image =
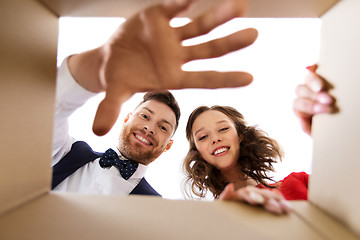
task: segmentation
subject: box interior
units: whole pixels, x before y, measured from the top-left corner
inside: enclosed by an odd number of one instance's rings
[[[103,233],[112,238],[119,237],[119,222],[123,222],[130,230],[139,224],[149,231],[133,231],[134,239],[141,239],[149,235],[166,239],[170,236],[185,238],[205,236],[213,238],[222,234],[231,238],[239,235],[260,239],[265,235],[273,239],[287,239],[295,228],[300,239],[322,239],[326,236],[333,240],[345,235],[355,239],[360,232],[359,211],[355,202],[360,192],[350,183],[355,182],[359,164],[356,158],[358,151],[354,142],[359,133],[356,124],[360,114],[356,102],[355,89],[359,88],[358,80],[360,73],[357,65],[360,54],[357,45],[359,41],[359,2],[355,0],[342,0],[337,5],[335,0],[299,1],[276,0],[271,2],[264,0],[251,0],[247,17],[322,17],[324,26],[322,32],[322,48],[319,62],[320,74],[336,84],[336,93],[341,111],[336,117],[322,116],[314,121],[314,167],[310,191],[310,202],[294,202],[294,212],[287,216],[278,217],[247,205],[219,202],[175,201],[142,197],[88,196],[50,192],[52,131],[54,110],[58,18],[62,16],[128,16],[155,1],[124,1],[101,0],[94,1],[48,0],[38,1],[5,0],[0,2],[1,34],[0,62],[1,84],[1,133],[0,190],[0,236],[15,239],[50,239],[78,236],[82,238],[94,239]],[[202,0],[197,3],[205,8],[216,1]],[[132,216],[130,210],[141,214],[141,218]],[[105,228],[97,227],[101,218],[103,222]],[[160,229],[157,220],[167,227]],[[334,233],[326,234],[331,226]],[[130,216],[129,220],[123,220],[123,216]],[[195,10],[188,15],[197,15]],[[21,231],[15,227],[20,224]],[[81,226],[77,230],[74,225]]]

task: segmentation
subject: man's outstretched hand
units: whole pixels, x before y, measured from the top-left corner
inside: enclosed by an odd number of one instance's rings
[[[191,46],[182,46],[183,40],[199,36],[207,33],[216,27],[236,17],[241,17],[245,11],[246,3],[241,0],[231,0],[221,1],[219,6],[201,15],[185,26],[174,28],[169,25],[170,20],[189,7],[193,1],[189,0],[179,1],[172,0],[148,8],[138,13],[121,25],[107,42],[99,48],[86,53],[73,56],[74,60],[69,58],[70,68],[76,80],[87,89],[96,92],[106,91],[106,96],[99,106],[94,121],[93,130],[96,135],[104,135],[110,130],[117,120],[122,104],[137,92],[145,92],[155,90],[193,88],[216,88],[245,86],[252,81],[252,77],[249,73],[241,72],[217,72],[213,71],[195,72],[187,72],[182,70],[182,65],[187,62],[198,59],[215,58],[250,45],[257,39],[257,31],[253,29],[245,29],[215,40]],[[81,65],[81,61],[93,56],[96,56],[91,64]],[[88,82],[92,77],[95,83],[87,87]],[[90,76],[92,70],[94,74]]]

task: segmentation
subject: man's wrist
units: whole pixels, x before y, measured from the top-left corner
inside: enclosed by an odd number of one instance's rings
[[[102,47],[100,47],[95,49],[91,50],[78,54],[73,55],[68,58],[68,66],[71,74],[78,84],[87,90],[95,93],[104,92],[106,88],[106,84],[101,81],[100,74],[100,68],[103,62],[103,56]]]

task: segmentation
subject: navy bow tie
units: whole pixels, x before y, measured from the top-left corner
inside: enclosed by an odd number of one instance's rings
[[[114,150],[110,148],[105,152],[101,158],[100,157],[99,163],[102,168],[108,167],[115,166],[117,167],[122,177],[126,180],[128,180],[134,173],[136,171],[138,167],[138,163],[134,161],[125,159],[126,158],[121,157],[121,160],[117,154]]]

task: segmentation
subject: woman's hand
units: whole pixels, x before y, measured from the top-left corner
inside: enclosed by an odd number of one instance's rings
[[[254,186],[249,186],[245,187],[235,190],[233,183],[229,183],[219,197],[219,200],[228,200],[243,201],[252,205],[263,205],[264,209],[272,213],[279,214],[287,214],[291,210],[289,205],[280,192],[276,191],[272,191],[268,189],[261,189]]]
[[[334,113],[338,111],[336,104],[336,100],[329,92],[333,87],[330,83],[316,73],[317,65],[313,65],[306,68],[310,71],[309,72],[305,79],[305,83],[297,86],[296,91],[296,99],[294,100],[293,107],[295,114],[299,117],[302,129],[308,134],[311,135],[312,119],[315,114],[328,113]]]

